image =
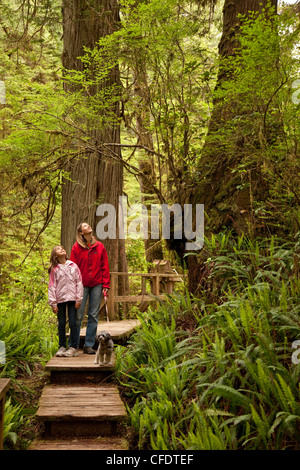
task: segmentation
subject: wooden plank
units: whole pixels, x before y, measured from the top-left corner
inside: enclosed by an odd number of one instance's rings
[[[44,403],[46,402],[53,403],[60,400],[66,400],[75,398],[73,403],[72,401],[72,405],[76,406],[78,402],[82,401],[82,402],[86,403],[87,395],[90,391],[87,392],[83,391],[79,391],[71,393],[65,393],[63,396],[59,391],[55,393],[51,393],[51,396],[42,396],[40,399],[40,403]],[[95,395],[89,396],[90,403],[94,403],[93,402],[101,404],[100,400],[103,400],[105,403],[118,401],[119,396],[117,392],[111,392],[108,394],[104,393],[104,394],[97,393],[97,394],[93,392],[91,392]],[[78,400],[75,404],[75,399]]]
[[[50,386],[44,387],[39,403],[39,407],[37,411],[36,416],[41,419],[50,421],[59,419],[64,420],[70,420],[73,418],[77,420],[87,420],[91,419],[95,421],[109,419],[122,419],[127,416],[125,407],[120,397],[118,389],[113,386]]]
[[[97,329],[98,334],[101,331],[106,331],[110,333],[115,344],[124,344],[130,336],[140,325],[140,321],[136,319],[129,319],[125,320],[99,322]],[[86,332],[86,327],[84,327],[80,330],[81,348],[83,344],[82,340],[85,336]],[[69,336],[69,333],[66,334]]]
[[[5,397],[5,395],[9,389],[10,388],[10,384],[11,380],[7,378],[0,378],[0,400]]]
[[[71,408],[62,410],[52,407],[46,408],[41,410],[37,416],[40,418],[44,417],[46,421],[55,421],[59,420],[64,421],[73,421],[71,420],[80,421],[104,421],[109,419],[116,420],[123,419],[126,415],[122,414],[119,410],[112,408],[108,410],[104,407],[100,408],[96,414],[94,410],[90,408],[85,410],[84,414],[79,412],[79,410]]]
[[[153,294],[153,296],[145,294],[141,294],[143,295],[127,296],[115,296],[114,300],[116,301],[114,302],[139,302],[148,301],[146,302],[153,301],[157,301],[157,299],[161,300],[165,300],[167,296],[163,294],[159,295]]]
[[[158,277],[156,276],[163,277],[178,277],[179,275],[175,273],[135,273],[117,272],[111,272],[110,274],[116,275],[131,276],[149,277]]]
[[[128,320],[124,320],[104,322],[99,322],[97,329],[97,334],[101,331],[106,331],[111,334],[113,341],[118,341],[123,340],[127,338],[134,332],[136,328],[140,326],[140,321],[135,319]],[[82,328],[80,332],[80,336],[85,337],[86,328]]]
[[[159,273],[161,272],[141,273],[115,272],[110,272],[110,293],[108,297],[108,306],[110,318],[114,320],[117,316],[118,310],[116,303],[132,303],[141,302],[140,310],[147,308],[149,302],[157,302],[157,299],[164,300],[167,298],[163,295],[159,295],[160,282],[164,279],[169,283],[167,289],[167,293],[173,293],[173,287],[175,282],[182,281],[182,278],[176,272],[167,272]],[[141,277],[142,281],[142,295],[126,295],[118,296],[118,276],[137,277]],[[152,293],[156,295],[156,299],[147,294],[145,289],[146,285],[145,283],[146,279],[150,279],[152,284],[151,289]]]
[[[5,396],[10,386],[10,379],[5,378],[1,378],[3,379],[0,379],[0,450],[4,449],[3,448],[4,430],[4,422],[5,402]]]
[[[78,421],[90,420],[95,421],[103,421],[109,419],[119,420],[126,416],[122,411],[116,408],[112,407],[108,410],[106,406],[101,407],[95,412],[95,408],[85,408],[84,413],[80,413],[80,410],[71,407],[71,408],[58,409],[57,407],[48,407],[44,406],[46,407],[42,407],[37,416],[40,418],[44,417],[48,421],[54,421],[59,419],[65,421],[75,420]],[[82,409],[82,406],[79,408]]]
[[[80,438],[67,440],[65,439],[59,440],[55,439],[41,440],[37,440],[32,443],[29,450],[128,450],[128,443],[126,439],[121,437],[110,436],[110,437],[85,438]]]
[[[53,385],[51,386],[45,386],[42,393],[41,397],[46,396],[54,397],[55,396],[70,396],[78,394],[87,395],[93,394],[98,396],[104,395],[105,396],[113,394],[120,395],[117,387],[109,385],[105,386],[101,385],[97,386],[89,385],[74,385],[70,387],[68,386],[57,386]]]
[[[112,337],[113,340],[117,337],[124,334],[128,335],[132,333],[139,325],[140,327],[140,321],[136,319],[130,319],[126,320],[113,321],[105,322],[101,322],[98,324],[97,331],[106,331],[110,333]]]
[[[108,311],[110,316],[112,320],[115,320],[116,316],[115,303],[115,299],[117,283],[117,276],[112,273],[111,272],[110,281],[110,289],[108,297]]]
[[[77,356],[71,357],[57,357],[55,356],[49,360],[45,367],[46,370],[55,371],[91,371],[95,372],[99,371],[99,373],[103,371],[110,371],[114,370],[115,358],[115,353],[113,352],[112,358],[112,362],[113,366],[108,366],[106,365],[100,366],[94,363],[95,355],[84,354],[82,350],[79,350]]]
[[[147,281],[145,277],[142,277],[141,282],[141,295],[146,295],[147,292],[146,287],[146,281]]]

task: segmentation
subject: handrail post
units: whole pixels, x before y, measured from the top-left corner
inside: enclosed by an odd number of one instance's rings
[[[152,294],[157,297],[159,297],[160,291],[160,278],[159,273],[155,273],[155,274],[152,279]],[[157,299],[155,302],[157,308],[158,303],[159,303]]]
[[[174,282],[181,280],[178,274],[167,272],[132,273],[124,272],[110,272],[111,279],[110,288],[108,299],[109,316],[114,321],[118,315],[118,310],[115,304],[124,303],[132,303],[141,302],[140,311],[144,311],[145,305],[150,302],[154,302],[159,306],[159,300],[164,300],[167,296],[163,293],[169,294],[173,293]],[[119,295],[118,290],[118,276],[142,276],[141,285],[141,293],[137,295]],[[147,294],[146,283],[148,279],[150,279],[151,285],[151,293]],[[153,296],[156,297],[154,300]]]
[[[111,320],[115,320],[116,313],[115,309],[115,305],[116,285],[116,278],[117,274],[113,273],[111,273],[110,278],[110,287],[108,297],[108,313]]]
[[[155,276],[155,281],[154,279],[155,287],[155,295],[158,297],[160,293],[160,278],[159,274]]]
[[[8,390],[10,386],[10,379],[0,379],[0,450],[4,449],[3,448],[4,432],[4,421],[5,401],[5,395]]]
[[[146,277],[142,276],[141,279],[141,294],[144,295],[146,294]]]

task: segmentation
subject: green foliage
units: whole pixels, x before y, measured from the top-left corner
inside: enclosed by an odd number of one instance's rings
[[[41,232],[46,228],[53,215],[60,198],[58,187],[62,173],[62,167],[69,155],[65,142],[66,126],[61,118],[67,107],[60,79],[61,44],[60,17],[61,6],[59,0],[19,1],[11,2],[4,0],[1,4],[0,53],[0,80],[5,82],[6,94],[6,105],[0,105],[1,132],[0,147],[0,172],[2,183],[0,192],[2,225],[0,251],[0,259],[7,261],[10,253],[14,257],[15,245],[22,240],[29,251]]]
[[[30,366],[37,362],[46,361],[50,357],[53,347],[53,340],[55,348],[56,336],[56,321],[54,316],[48,306],[47,289],[48,277],[41,263],[41,259],[37,257],[29,257],[27,262],[18,267],[20,260],[15,260],[10,266],[14,266],[14,270],[10,274],[10,288],[1,294],[0,323],[0,340],[4,341],[6,346],[6,361],[4,365],[0,370],[0,376],[8,376],[14,378],[19,371],[30,372]]]
[[[129,270],[129,272],[147,272],[147,262],[145,257],[144,248],[144,241],[140,238],[138,239],[132,239],[127,242],[127,248],[126,253]]]
[[[5,444],[9,442],[14,445],[16,445],[18,436],[17,437],[17,432],[24,423],[24,417],[22,414],[22,405],[17,405],[13,406],[11,402],[11,397],[9,397],[5,404],[4,419],[4,428],[3,441]]]
[[[150,161],[155,177],[147,175],[155,189],[153,193],[163,200],[184,199],[186,192],[192,183],[196,161],[203,143],[210,111],[211,99],[217,71],[214,62],[217,47],[216,34],[219,24],[220,9],[216,8],[215,16],[216,24],[208,21],[211,13],[208,7],[200,11],[195,3],[182,0],[135,2],[124,0],[120,4],[121,14],[120,28],[113,34],[100,39],[95,50],[85,50],[86,54],[81,58],[87,67],[82,73],[70,73],[70,81],[82,85],[87,89],[97,87],[104,74],[117,65],[120,69],[121,85],[119,92],[124,108],[124,122],[122,143],[129,145],[130,150],[122,149],[125,168],[135,175],[139,175],[138,161]],[[144,145],[145,134],[148,143],[152,142],[154,153],[148,153],[147,148],[135,149],[135,145]],[[98,106],[106,101],[101,98],[95,97]],[[111,94],[111,98],[118,95],[114,89]]]
[[[1,211],[1,232],[0,249],[1,275],[0,340],[6,343],[6,363],[0,366],[0,376],[12,377],[14,390],[20,386],[20,374],[31,374],[36,363],[44,363],[57,348],[56,320],[47,305],[47,281],[46,266],[52,246],[60,241],[58,214],[61,200],[61,184],[67,162],[84,157],[88,140],[90,149],[100,151],[99,143],[93,139],[92,130],[120,120],[115,107],[118,101],[122,101],[123,139],[130,147],[123,152],[124,169],[140,178],[139,161],[150,156],[144,149],[138,154],[135,145],[142,140],[137,118],[142,119],[145,133],[153,139],[152,167],[156,173],[155,194],[167,202],[186,202],[202,177],[201,155],[209,121],[218,65],[216,55],[220,8],[211,24],[211,10],[199,9],[197,3],[180,0],[137,2],[122,0],[120,29],[112,35],[101,39],[94,50],[86,50],[82,58],[85,71],[66,74],[64,78],[73,93],[64,92],[60,62],[61,46],[60,1],[1,1],[0,56],[0,80],[6,81],[6,106],[1,106],[0,174],[3,183],[0,191]],[[177,294],[156,310],[140,316],[141,326],[127,349],[117,347],[117,377],[127,399],[133,442],[137,448],[168,449],[272,449],[299,448],[299,366],[291,363],[291,342],[299,337],[299,232],[294,240],[277,238],[253,239],[242,236],[235,240],[227,232],[206,238],[205,260],[199,281],[198,297]],[[243,19],[240,49],[235,57],[220,65],[231,77],[214,96],[226,103],[232,113],[210,138],[215,151],[217,144],[228,154],[238,194],[250,187],[251,205],[251,223],[265,235],[277,230],[284,235],[299,231],[298,189],[299,106],[292,102],[293,84],[299,73],[296,49],[299,32],[296,16],[283,15],[273,23],[264,14]],[[6,405],[5,440],[13,444],[28,411],[18,404],[18,397],[11,395]],[[141,239],[128,244],[128,261],[133,270],[147,270]],[[268,187],[268,198],[253,200],[252,174],[258,172]],[[121,72],[120,87],[102,87],[103,82],[117,65]],[[222,210],[226,210],[226,191],[215,200]],[[130,194],[137,203],[140,195],[130,181]],[[242,148],[242,160],[234,166],[238,145]],[[45,238],[37,240],[44,230]]]
[[[47,292],[48,278],[47,268],[52,244],[56,244],[57,234],[52,234],[51,230],[44,235],[38,250],[37,248],[24,260],[25,253],[15,247],[14,258],[2,265],[2,278],[5,278],[5,283],[2,287],[0,310],[0,340],[5,346],[5,362],[0,364],[0,377],[11,378],[11,385],[5,407],[4,438],[4,448],[19,448],[25,445],[20,436],[26,434],[26,429],[30,429],[30,422],[34,415],[36,410],[32,404],[32,399],[34,391],[23,383],[23,378],[31,378],[34,383],[34,377],[38,375],[39,367],[44,365],[53,355],[58,348],[57,321],[48,304]]]
[[[278,237],[252,239],[243,235],[236,239],[229,233],[222,232],[217,235],[212,234],[210,238],[205,237],[205,244],[202,256],[204,257],[203,274],[199,282],[199,294],[207,299],[216,300],[222,293],[226,292],[226,297],[231,291],[243,293],[247,287],[261,292],[261,296],[269,296],[270,286],[282,290],[282,303],[286,302],[286,295],[285,286],[290,284],[290,274],[299,275],[299,237],[300,233],[296,234],[293,240],[284,240]],[[269,308],[270,300],[266,299],[266,307]],[[293,293],[294,287],[291,287]]]
[[[208,165],[215,166],[216,155],[226,155],[225,167],[231,169],[223,179],[220,190],[215,199],[215,204],[221,212],[229,212],[241,203],[241,209],[248,210],[249,224],[248,233],[277,233],[286,234],[288,230],[299,231],[299,194],[297,180],[299,172],[299,158],[297,149],[299,140],[299,107],[293,100],[293,85],[299,74],[299,59],[295,51],[298,46],[297,17],[292,12],[279,15],[275,15],[272,9],[267,8],[260,14],[249,12],[246,17],[241,17],[241,25],[238,37],[239,44],[231,57],[220,58],[220,75],[224,77],[215,91],[215,111],[213,129],[207,137]],[[247,202],[243,199],[245,194],[249,194]],[[233,199],[228,198],[230,194],[234,194]],[[200,159],[199,171],[202,171]]]
[[[300,337],[299,314],[299,280],[294,261],[299,255],[298,241],[280,244],[277,239],[263,240],[254,244],[242,237],[235,241],[229,236],[220,235],[218,239],[219,252],[214,238],[211,245],[215,249],[209,262],[213,265],[211,273],[219,288],[223,288],[223,303],[204,304],[200,299],[177,295],[154,311],[141,318],[141,326],[132,339],[129,349],[118,349],[118,379],[127,399],[133,443],[139,449],[203,449],[207,450],[226,449],[297,449],[300,417],[299,394],[300,365],[291,363],[292,342]],[[241,276],[241,266],[234,261],[241,261],[246,276]],[[261,268],[262,276],[256,279]],[[225,288],[224,278],[229,278]]]

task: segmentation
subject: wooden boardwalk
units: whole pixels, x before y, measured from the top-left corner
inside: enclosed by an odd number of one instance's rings
[[[11,380],[7,378],[1,378],[0,381],[0,449],[1,451],[3,447],[4,429],[4,422],[5,402],[5,396],[9,389]]]
[[[111,334],[112,337],[115,344],[125,344],[126,342],[139,325],[140,324],[139,320],[133,319],[127,319],[129,320],[124,320],[104,322],[99,322],[97,329],[97,332],[102,331],[106,331]],[[80,334],[82,341],[85,336],[85,328],[82,328]]]
[[[99,383],[106,379],[108,381],[114,371],[114,367],[109,367],[105,365],[100,367],[99,365],[94,363],[95,356],[84,354],[82,350],[78,350],[78,356],[68,358],[62,357],[54,357],[46,364],[45,369],[50,372],[50,382],[56,384],[67,384],[80,382],[81,383]],[[115,363],[115,355],[113,351],[112,360],[113,366]]]
[[[120,397],[118,389],[112,381],[114,371],[115,359],[113,354],[113,367],[94,365],[95,355],[89,355],[79,351],[78,356],[67,358],[53,357],[45,366],[50,374],[50,384],[44,387],[39,403],[39,407],[36,414],[37,419],[43,424],[43,434],[33,442],[30,449],[34,450],[128,450],[127,440],[122,436],[124,422],[127,417],[126,408]],[[140,324],[135,320],[123,320],[125,321],[99,323],[98,331],[104,330],[109,331],[114,341],[120,341],[124,342]],[[85,330],[81,330],[84,337]]]

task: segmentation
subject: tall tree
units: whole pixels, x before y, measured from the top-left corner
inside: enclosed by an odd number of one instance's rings
[[[263,192],[266,188],[259,174],[258,168],[252,170],[252,185],[244,185],[241,191],[241,183],[238,179],[240,175],[235,171],[245,158],[245,139],[233,132],[231,136],[235,141],[231,147],[225,145],[223,132],[225,128],[238,129],[238,121],[241,116],[244,121],[256,135],[252,135],[251,139],[259,145],[260,140],[258,135],[259,129],[254,129],[251,123],[253,118],[252,113],[257,111],[257,103],[246,102],[243,96],[236,96],[234,103],[229,97],[226,88],[231,80],[235,80],[232,64],[228,66],[229,61],[233,59],[235,55],[239,50],[241,20],[247,18],[254,18],[253,13],[260,13],[273,6],[273,13],[277,13],[277,0],[246,0],[242,2],[238,0],[225,0],[223,11],[223,31],[219,46],[220,67],[215,90],[214,105],[207,136],[200,163],[199,174],[200,184],[195,188],[193,202],[201,202],[205,204],[205,210],[210,212],[210,218],[213,217],[214,227],[216,231],[225,225],[232,225],[237,232],[247,230],[251,215],[251,200],[255,186],[256,191],[260,193],[259,197],[264,197]],[[271,59],[267,50],[264,50],[269,67],[276,69],[277,50]],[[264,128],[265,137],[272,138],[266,135],[270,129]],[[265,48],[269,45],[264,43]]]
[[[118,66],[113,66],[97,85],[92,85],[88,91],[88,97],[99,96],[104,96],[107,90],[110,95],[110,109],[100,109],[98,115],[80,117],[81,122],[85,122],[86,128],[90,138],[86,143],[86,152],[84,157],[72,162],[68,167],[69,175],[64,181],[62,195],[62,243],[69,253],[74,240],[76,227],[80,222],[87,221],[95,231],[97,225],[96,210],[98,205],[103,203],[110,204],[115,208],[117,229],[115,238],[109,238],[102,240],[107,249],[111,271],[126,271],[126,261],[124,240],[119,239],[118,214],[118,208],[119,198],[122,194],[123,184],[123,168],[121,160],[120,146],[114,145],[105,148],[104,144],[120,144],[120,138],[118,87],[120,83]],[[96,0],[92,2],[85,0],[63,0],[63,65],[65,69],[82,72],[88,65],[81,59],[86,49],[99,51],[98,40],[114,32],[118,28],[119,20],[118,2],[114,0]],[[71,93],[80,90],[80,86],[67,83],[66,87]]]
[[[284,82],[278,71],[278,45],[276,28],[272,20],[277,12],[277,0],[225,0],[223,11],[223,31],[219,46],[220,66],[215,89],[214,103],[206,140],[198,167],[198,180],[190,200],[192,204],[203,203],[207,214],[206,229],[217,232],[226,226],[231,228],[237,233],[251,233],[255,230],[253,201],[266,201],[269,190],[268,181],[263,170],[265,163],[263,155],[282,133],[281,122],[273,99]],[[261,101],[256,94],[250,95],[248,88],[236,84],[245,77],[244,63],[234,60],[243,55],[242,32],[242,22],[254,21],[262,12],[270,30],[274,32],[272,43],[257,34],[253,36],[261,62],[261,65],[255,64],[255,56],[250,52],[247,59],[253,71],[257,67],[258,72],[256,82],[252,82],[252,88],[260,83]],[[200,266],[197,257],[189,256],[190,287],[194,292],[197,288]],[[274,82],[265,94],[263,87],[268,88],[269,83],[263,81],[269,75]],[[261,223],[259,229],[266,229]]]

